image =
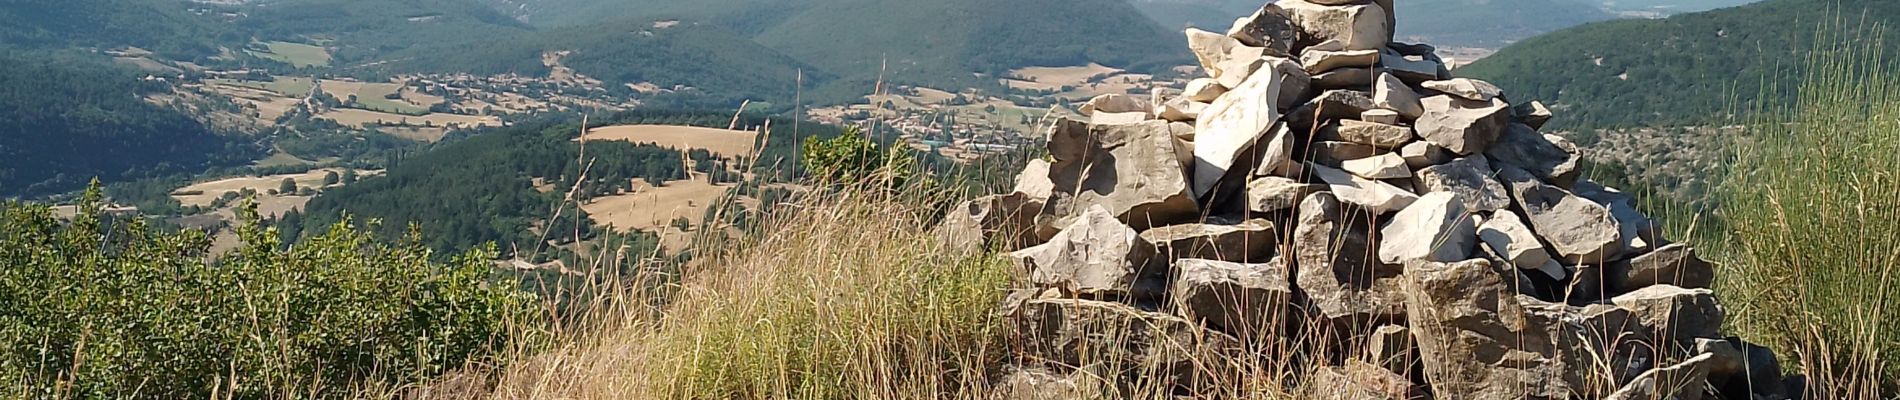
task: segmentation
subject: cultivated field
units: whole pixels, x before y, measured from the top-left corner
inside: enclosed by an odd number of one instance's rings
[[[334,168],[325,168],[298,174],[288,174],[254,177],[236,177],[196,183],[175,190],[172,197],[186,206],[208,206],[228,192],[238,192],[248,188],[260,193],[266,193],[279,187],[283,179],[289,178],[296,182],[299,187],[321,187],[322,181],[327,172],[343,173],[344,169]],[[359,176],[378,175],[381,171],[358,171]],[[302,207],[300,202],[293,205],[284,205],[281,207]],[[266,211],[266,204],[260,204],[260,212]]]
[[[325,92],[341,100],[346,100],[352,95],[356,97],[358,106],[369,110],[401,114],[420,115],[428,112],[430,107],[442,101],[439,97],[429,96],[417,98],[422,99],[434,98],[435,102],[423,103],[413,103],[407,101],[410,97],[405,95],[398,99],[389,99],[385,96],[404,92],[404,86],[396,83],[335,80],[324,80],[322,84]]]
[[[498,126],[502,124],[500,117],[434,113],[418,116],[396,114],[358,109],[333,109],[317,116],[332,120],[342,124],[355,126],[378,125],[386,123],[394,123],[410,125],[423,125],[428,122],[436,126],[446,127],[452,125],[464,127]]]
[[[638,143],[648,143],[682,150],[695,149],[704,149],[729,158],[741,157],[751,153],[757,140],[757,135],[753,132],[700,127],[657,125],[624,125],[602,127],[589,130],[585,136],[585,140],[620,140]]]
[[[299,68],[318,66],[328,66],[331,61],[331,55],[322,46],[276,41],[264,43],[268,50],[267,52],[249,51],[253,55],[286,63]]]
[[[699,227],[708,207],[726,193],[732,185],[713,185],[702,176],[696,175],[693,179],[669,182],[663,187],[653,187],[643,181],[636,181],[635,188],[626,194],[596,198],[581,207],[593,222],[620,232],[628,232],[638,230],[660,233],[663,239],[663,246],[670,251],[676,251],[688,245],[684,240],[691,236],[671,226],[674,219],[685,218],[695,229]]]

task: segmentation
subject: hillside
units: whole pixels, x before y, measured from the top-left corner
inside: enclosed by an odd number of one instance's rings
[[[249,14],[236,25],[245,33],[263,40],[278,40],[319,44],[329,47],[342,64],[366,62],[395,51],[444,43],[458,43],[477,38],[493,38],[528,32],[528,27],[473,0],[265,0],[237,9]]]
[[[1651,17],[1747,4],[1756,0],[1492,0],[1408,0],[1395,2],[1399,18],[1398,35],[1401,40],[1432,43],[1441,47],[1470,47],[1495,49],[1529,37],[1586,23],[1629,17]],[[1245,0],[1131,0],[1135,6],[1166,27],[1192,26],[1225,28],[1231,24],[1235,15],[1245,15],[1258,8],[1261,2]]]
[[[169,57],[190,60],[218,54],[219,45],[233,42],[242,43],[242,37],[230,37],[218,26],[221,22],[213,17],[195,15],[187,11],[182,2],[169,0],[16,0],[0,8],[0,44],[22,48],[49,48],[90,47],[113,48],[128,46],[141,47]]]
[[[1893,22],[1900,14],[1900,3],[1874,0],[1772,0],[1747,6],[1683,15],[1657,20],[1625,20],[1588,25],[1527,40],[1457,71],[1461,75],[1494,81],[1521,100],[1537,99],[1548,103],[1565,117],[1553,121],[1561,127],[1612,127],[1709,123],[1723,120],[1732,104],[1787,103],[1789,96],[1762,97],[1764,85],[1789,89],[1803,77],[1794,54],[1815,48],[1816,34],[1829,21],[1845,20],[1835,32],[1871,29],[1856,26],[1880,26],[1885,32],[1864,34],[1857,37],[1893,36]],[[1894,41],[1886,41],[1887,53],[1896,49]]]
[[[141,82],[141,74],[96,55],[55,52],[33,52],[0,48],[0,99],[0,198],[49,194],[81,189],[92,176],[111,180],[199,170],[222,159],[248,155],[243,146],[231,142],[185,114],[143,101],[140,94],[169,91],[164,83]]]

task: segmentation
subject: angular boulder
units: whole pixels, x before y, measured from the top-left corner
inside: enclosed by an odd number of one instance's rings
[[[1376,4],[1356,3],[1337,5],[1327,5],[1308,0],[1282,0],[1273,4],[1285,10],[1299,33],[1294,51],[1299,52],[1306,47],[1333,40],[1344,46],[1342,50],[1377,50],[1383,48],[1393,35],[1392,27],[1388,21],[1389,12]]]
[[[1229,36],[1248,46],[1267,48],[1268,55],[1277,56],[1287,56],[1291,54],[1300,33],[1288,11],[1276,4],[1269,3],[1249,16],[1238,19],[1227,32]]]
[[[1414,141],[1400,148],[1398,152],[1406,161],[1408,166],[1414,169],[1419,169],[1452,161],[1455,156],[1443,148],[1426,141]]]
[[[1415,138],[1411,128],[1402,126],[1361,121],[1353,120],[1341,120],[1337,124],[1329,125],[1321,130],[1319,134],[1320,140],[1341,141],[1364,144],[1385,149],[1395,149],[1408,143]]]
[[[1051,164],[1046,160],[1038,158],[1027,162],[1023,171],[1019,173],[1015,180],[1014,191],[1025,195],[1040,202],[1045,201],[1052,196],[1054,184],[1050,179],[1050,170]]]
[[[1707,384],[1708,366],[1714,355],[1702,354],[1675,365],[1650,370],[1637,377],[1635,381],[1626,385],[1621,389],[1603,398],[1607,400],[1648,400],[1655,399],[1700,400],[1704,398],[1704,388]]]
[[[1330,325],[1338,332],[1352,332],[1402,320],[1406,310],[1400,286],[1402,267],[1379,262],[1377,254],[1378,248],[1372,232],[1374,215],[1343,203],[1330,192],[1312,194],[1301,203],[1291,245],[1297,266],[1296,285],[1308,300],[1312,316]]]
[[[1282,83],[1288,76],[1285,70],[1298,68],[1283,60],[1276,60],[1269,66],[1262,68],[1242,84],[1223,95],[1207,108],[1196,125],[1195,160],[1192,177],[1192,193],[1195,198],[1200,198],[1210,192],[1245,152],[1278,122],[1281,116],[1279,95]]]
[[[1366,341],[1366,349],[1364,357],[1366,362],[1396,373],[1409,375],[1415,368],[1419,366],[1416,345],[1411,331],[1406,327],[1399,325],[1384,325],[1372,330]]]
[[[1422,82],[1421,86],[1426,89],[1462,98],[1468,100],[1483,102],[1488,102],[1502,95],[1502,90],[1495,85],[1485,81],[1466,78],[1456,78],[1452,79]]]
[[[1286,116],[1289,128],[1296,132],[1309,132],[1316,126],[1321,126],[1323,122],[1354,118],[1375,107],[1369,93],[1363,91],[1338,89],[1325,91],[1295,109]]]
[[[1391,125],[1396,125],[1402,123],[1402,117],[1398,112],[1385,109],[1372,109],[1362,113],[1360,118],[1363,122]]]
[[[1053,185],[1049,201],[1045,204],[1039,224],[1054,227],[1065,226],[1092,206],[1102,206],[1117,218],[1139,230],[1197,219],[1201,211],[1190,190],[1187,173],[1180,160],[1174,132],[1167,122],[1152,121],[1131,125],[1093,126],[1065,119],[1056,122],[1050,131],[1048,147],[1052,160],[1049,176]]]
[[[1248,263],[1266,262],[1272,255],[1280,235],[1271,222],[1263,219],[1254,219],[1231,225],[1201,224],[1181,224],[1151,229],[1138,234],[1142,240],[1155,246],[1155,253],[1161,260],[1202,259]]]
[[[1348,160],[1341,163],[1341,169],[1359,177],[1378,180],[1412,178],[1412,172],[1406,165],[1403,158],[1393,152],[1379,155],[1355,160]]]
[[[1247,202],[1249,211],[1259,213],[1272,213],[1293,208],[1299,205],[1300,201],[1304,199],[1311,194],[1326,190],[1325,185],[1304,183],[1288,178],[1273,176],[1265,176],[1254,179],[1247,187]]]
[[[1319,74],[1343,68],[1350,68],[1369,69],[1378,63],[1381,51],[1368,49],[1369,50],[1349,50],[1337,51],[1309,50],[1301,54],[1300,60],[1303,69],[1312,74]]]
[[[1396,112],[1406,119],[1416,120],[1423,115],[1424,109],[1419,95],[1396,76],[1389,72],[1381,74],[1375,83],[1372,96],[1373,104],[1379,108]]]
[[[1475,220],[1454,193],[1437,192],[1423,196],[1393,216],[1392,221],[1382,229],[1379,253],[1380,261],[1387,264],[1399,264],[1414,261],[1453,262],[1469,259],[1477,241]]]
[[[1638,322],[1652,337],[1673,339],[1678,346],[1688,347],[1693,346],[1696,338],[1719,338],[1719,331],[1726,314],[1710,289],[1688,289],[1666,285],[1654,285],[1614,297],[1611,301],[1615,306],[1630,310]]]
[[[1025,266],[1032,282],[1043,286],[1060,288],[1068,292],[1097,297],[1121,297],[1150,298],[1157,294],[1154,285],[1138,284],[1138,280],[1152,277],[1161,272],[1151,270],[1150,263],[1155,254],[1153,245],[1140,238],[1136,231],[1117,220],[1105,208],[1094,206],[1046,243],[1010,254]]]
[[[1426,376],[1438,398],[1457,399],[1568,399],[1572,392],[1569,371],[1550,326],[1525,318],[1531,315],[1489,261],[1481,259],[1454,263],[1414,262],[1406,265],[1403,277],[1409,325],[1416,339]]]
[[[1538,235],[1550,244],[1555,253],[1563,258],[1566,264],[1601,264],[1613,261],[1621,252],[1620,227],[1608,209],[1556,186],[1547,185],[1530,173],[1508,165],[1500,165],[1498,170],[1499,176],[1511,191],[1518,210],[1526,216],[1530,225]]]
[[[1246,46],[1235,39],[1221,34],[1190,28],[1185,31],[1188,41],[1188,46],[1207,75],[1228,88],[1234,87],[1260,67],[1262,58],[1266,55],[1267,50],[1259,47]]]
[[[1420,194],[1444,192],[1456,194],[1467,210],[1474,212],[1489,212],[1506,209],[1511,205],[1511,198],[1504,186],[1491,176],[1495,173],[1484,156],[1470,156],[1419,169],[1415,175],[1413,188]]]
[[[1344,366],[1316,366],[1308,372],[1306,384],[1301,389],[1299,399],[1324,400],[1421,400],[1430,398],[1423,388],[1401,375],[1358,360],[1348,360]]]
[[[1510,165],[1532,173],[1540,178],[1564,187],[1569,187],[1576,181],[1581,172],[1579,165],[1581,161],[1580,153],[1575,145],[1558,136],[1542,134],[1524,124],[1512,123],[1484,153],[1500,163]]]
[[[1510,114],[1508,105],[1501,100],[1477,101],[1445,95],[1427,97],[1421,101],[1425,111],[1417,121],[1415,127],[1420,137],[1434,144],[1461,155],[1479,154],[1488,149],[1509,123]]]
[[[993,384],[989,399],[994,400],[1045,400],[1064,399],[1087,400],[1105,400],[1119,397],[1113,384],[1088,367],[1063,376],[1042,368],[1023,368],[1008,371]]]
[[[1013,193],[1008,195],[992,195],[966,201],[951,209],[945,216],[936,231],[939,238],[951,248],[966,252],[977,252],[994,249],[1013,251],[1037,245],[1041,242],[1036,233],[1035,218],[1042,206],[1040,201],[1022,193]]]
[[[1221,85],[1218,81],[1211,78],[1199,78],[1193,80],[1188,84],[1183,92],[1182,97],[1197,102],[1210,103],[1229,90],[1226,87]]]
[[[1376,216],[1396,211],[1409,206],[1418,199],[1417,195],[1382,181],[1360,178],[1344,171],[1312,163],[1309,167],[1313,174],[1329,185],[1329,190],[1340,200],[1362,208]]]
[[[1080,112],[1085,115],[1094,115],[1098,113],[1145,113],[1150,111],[1151,105],[1145,101],[1126,94],[1115,93],[1100,95],[1092,98],[1080,107]]]
[[[1536,130],[1541,130],[1553,117],[1553,112],[1542,103],[1537,101],[1531,101],[1513,106],[1514,122],[1524,124]]]
[[[1682,244],[1674,244],[1627,260],[1614,263],[1606,270],[1614,275],[1609,277],[1609,288],[1615,292],[1626,292],[1654,285],[1668,285],[1692,289],[1711,289],[1715,278],[1715,266],[1699,258],[1692,247]]]
[[[1621,240],[1626,253],[1640,253],[1645,252],[1656,246],[1664,245],[1659,226],[1639,210],[1635,198],[1615,189],[1605,187],[1589,181],[1579,181],[1573,187],[1573,193],[1607,207],[1619,224]]]
[[[1188,320],[1167,314],[1143,311],[1120,303],[1066,299],[1039,299],[1025,302],[1018,313],[1011,318],[1021,353],[1024,359],[1044,361],[1061,365],[1095,365],[1108,380],[1119,382],[1153,382],[1168,387],[1193,388],[1204,385],[1223,374],[1223,360],[1234,355],[1240,345],[1238,340],[1228,335],[1203,329]]]
[[[1479,226],[1477,233],[1481,241],[1495,253],[1516,268],[1524,270],[1537,270],[1556,280],[1566,279],[1568,273],[1555,259],[1540,241],[1533,231],[1514,213],[1508,210],[1502,210],[1494,213]]]
[[[1171,298],[1187,318],[1209,324],[1246,340],[1283,333],[1280,327],[1287,323],[1292,299],[1291,270],[1284,259],[1276,258],[1270,262],[1249,264],[1203,259],[1181,259],[1174,264],[1176,279],[1171,290]]]

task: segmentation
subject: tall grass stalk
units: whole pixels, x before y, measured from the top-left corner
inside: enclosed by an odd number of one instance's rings
[[[1783,354],[1784,364],[1808,374],[1811,398],[1877,399],[1900,395],[1894,388],[1900,380],[1900,195],[1900,97],[1894,92],[1900,85],[1878,39],[1822,40],[1808,60],[1805,78],[1790,109],[1760,113],[1737,148],[1734,169],[1724,184],[1722,215],[1729,225],[1730,242],[1719,285],[1729,310],[1731,328],[1752,339],[1764,341]]]

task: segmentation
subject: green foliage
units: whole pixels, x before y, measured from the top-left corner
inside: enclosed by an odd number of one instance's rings
[[[1830,31],[1866,31],[1868,37],[1890,32],[1900,11],[1900,2],[1871,0],[1816,1],[1812,0],[1771,0],[1751,5],[1655,20],[1629,20],[1591,24],[1526,40],[1457,71],[1459,75],[1490,80],[1502,86],[1515,101],[1540,100],[1550,104],[1559,115],[1552,125],[1558,129],[1727,123],[1733,119],[1736,103],[1748,112],[1752,105],[1785,107],[1794,103],[1792,93],[1760,90],[1764,87],[1793,87],[1800,83],[1803,65],[1789,55],[1797,49],[1811,49],[1818,42],[1815,24],[1832,21]],[[1894,43],[1886,43],[1883,51],[1893,53]]]
[[[13,0],[0,7],[0,44],[32,48],[100,47],[109,48],[132,46],[143,48],[171,58],[191,60],[217,55],[219,46],[242,42],[244,38],[221,27],[216,17],[195,15],[187,11],[182,2],[166,0]]]
[[[1900,119],[1900,97],[1891,90],[1900,84],[1899,67],[1886,57],[1879,40],[1852,41],[1865,36],[1847,35],[1848,40],[1827,39],[1809,59],[1799,89],[1790,94],[1797,101],[1789,108],[1763,108],[1740,146],[1734,172],[1723,186],[1724,213],[1733,236],[1731,269],[1720,283],[1733,319],[1729,324],[1792,354],[1802,354],[1812,398],[1891,398],[1900,388],[1900,290],[1900,214]]]
[[[0,197],[42,195],[79,189],[93,176],[116,180],[201,170],[207,166],[239,163],[258,153],[254,147],[222,136],[181,112],[147,103],[139,97],[144,94],[169,91],[169,87],[142,82],[136,72],[110,63],[100,56],[57,52],[21,51],[0,46],[0,65],[7,65],[0,74]]]
[[[803,164],[818,182],[850,185],[875,182],[881,186],[900,187],[914,178],[916,162],[914,157],[908,150],[894,147],[883,149],[878,144],[867,139],[855,129],[850,129],[843,135],[824,140],[817,138],[808,139],[803,147]]]
[[[524,338],[509,330],[512,324],[534,324],[531,299],[506,282],[491,282],[488,263],[493,250],[476,250],[437,264],[413,235],[399,244],[387,244],[344,223],[327,233],[287,247],[249,211],[238,232],[244,247],[213,262],[205,261],[211,240],[202,232],[159,233],[139,219],[105,215],[96,186],[79,203],[80,212],[68,223],[53,216],[48,206],[0,203],[0,259],[10,260],[0,271],[0,382],[0,398],[341,398],[366,387],[416,383],[468,362],[495,362],[496,351]]]
[[[488,39],[527,32],[527,27],[473,0],[278,0],[238,8],[248,16],[239,20],[236,29],[261,39],[304,42],[311,38],[332,39],[335,65],[366,62],[411,48],[428,47],[440,43],[461,43],[477,38]]]

